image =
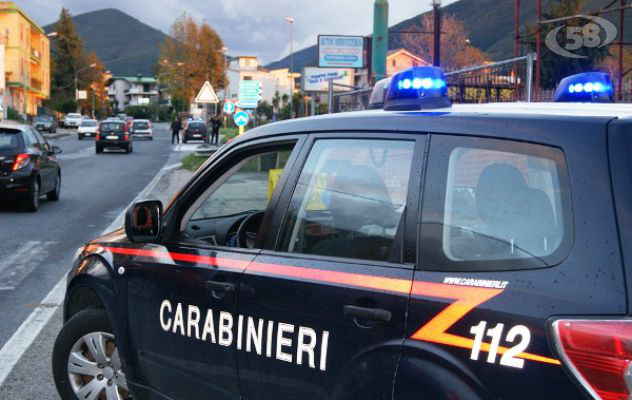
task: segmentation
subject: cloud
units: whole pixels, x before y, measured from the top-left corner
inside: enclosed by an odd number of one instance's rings
[[[19,5],[37,22],[44,25],[54,22],[63,5],[74,15],[105,8],[117,8],[147,24],[168,33],[172,21],[184,12],[199,20],[205,20],[215,28],[222,37],[231,55],[245,54],[258,56],[264,63],[271,62],[289,54],[289,27],[284,18],[289,15],[295,17],[294,32],[294,46],[296,50],[315,44],[318,34],[349,34],[364,35],[372,32],[373,16],[373,0],[367,0],[226,0],[178,0],[20,0]],[[430,6],[430,1],[408,0],[391,0],[389,7],[389,26],[428,10]],[[456,0],[443,1],[447,4]]]

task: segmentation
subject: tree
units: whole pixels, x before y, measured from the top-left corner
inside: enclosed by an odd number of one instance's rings
[[[479,65],[488,60],[485,54],[479,49],[470,44],[464,25],[453,16],[448,14],[443,14],[441,22],[441,30],[443,33],[441,36],[441,67],[447,70],[454,70],[475,65]],[[432,63],[434,46],[434,39],[432,34],[422,33],[402,33],[401,35],[403,46],[408,50],[427,61]],[[433,32],[434,22],[433,16],[429,13],[426,13],[417,21],[406,29],[409,30],[424,32]]]
[[[161,45],[160,61],[156,67],[157,72],[163,82],[168,86],[172,97],[181,110],[188,105],[207,79],[215,89],[222,89],[226,87],[227,81],[225,74],[225,59],[222,51],[224,44],[218,33],[205,21],[198,23],[186,13],[176,19],[171,27],[170,36]]]
[[[55,24],[54,29],[57,33],[57,35],[53,42],[53,55],[51,63],[52,74],[51,79],[51,101],[53,108],[58,109],[61,104],[68,104],[68,100],[74,101],[74,81],[76,71],[83,66],[83,44],[81,39],[78,35],[71,15],[66,8],[62,8],[59,19]]]
[[[584,46],[572,52],[585,58],[572,58],[559,55],[550,50],[544,43],[548,33],[560,25],[554,24],[543,24],[541,38],[542,43],[541,50],[541,87],[546,88],[555,88],[562,78],[567,76],[583,72],[594,70],[608,54],[608,50],[605,46],[601,48]],[[543,13],[543,20],[553,19],[580,14],[584,0],[560,0],[555,2],[551,2],[547,11]],[[556,40],[563,49],[569,41],[566,30],[571,27],[580,28],[588,21],[580,17],[562,22],[567,28],[558,30]],[[535,51],[536,46],[534,33],[534,39],[529,42],[531,51]],[[536,26],[529,26],[527,31],[536,32]]]
[[[256,109],[255,108],[255,113],[259,119],[271,120],[273,117],[273,106],[265,100],[259,102]]]

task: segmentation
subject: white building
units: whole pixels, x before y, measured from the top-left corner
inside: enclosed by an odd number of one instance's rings
[[[226,73],[228,81],[228,85],[225,90],[219,91],[218,95],[221,99],[225,99],[237,100],[239,96],[239,82],[242,80],[255,80],[261,82],[262,93],[261,101],[266,101],[270,104],[276,92],[279,92],[279,96],[290,95],[292,88],[290,84],[291,80],[288,68],[273,70],[264,69],[259,63],[255,56],[239,56],[230,61]],[[296,77],[301,75],[294,74]]]
[[[135,77],[111,77],[108,81],[108,94],[110,101],[117,110],[122,111],[128,106],[148,105],[156,102],[159,94],[158,87],[158,81],[153,77],[144,77],[139,75]]]

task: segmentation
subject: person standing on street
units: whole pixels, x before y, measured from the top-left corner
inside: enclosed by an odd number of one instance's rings
[[[211,118],[212,135],[211,136],[211,144],[214,144],[219,145],[219,131],[223,124],[222,123],[221,118],[217,115],[216,115]]]
[[[171,124],[171,128],[172,134],[171,141],[173,145],[174,143],[174,139],[176,144],[180,144],[180,138],[179,134],[182,127],[180,119],[176,116],[175,116]]]

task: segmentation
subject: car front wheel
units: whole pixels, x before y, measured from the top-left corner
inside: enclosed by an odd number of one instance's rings
[[[131,398],[114,336],[107,315],[102,309],[92,308],[81,311],[73,316],[62,328],[54,344],[52,364],[54,380],[59,394],[62,400],[93,399],[115,400]]]

